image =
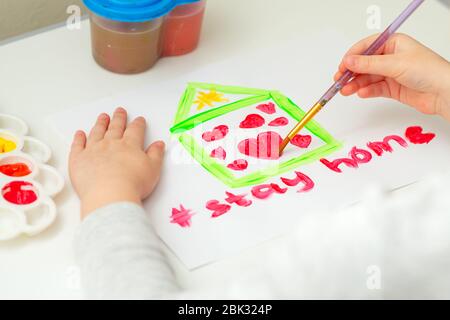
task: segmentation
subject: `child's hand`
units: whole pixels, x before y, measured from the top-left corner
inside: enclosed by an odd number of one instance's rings
[[[379,50],[378,55],[368,56],[359,55],[376,39],[377,35],[366,38],[353,46],[344,57],[335,76],[336,81],[347,68],[359,75],[343,88],[341,92],[345,96],[357,93],[361,98],[384,97],[391,98],[409,105],[426,114],[438,114],[450,121],[450,63],[446,60],[412,38],[402,34],[396,34],[390,38],[386,44]]]
[[[160,172],[163,159],[165,146],[162,141],[155,142],[144,152],[144,139],[146,127],[145,119],[141,117],[136,119],[127,126],[127,113],[123,108],[117,108],[112,119],[106,114],[101,114],[91,131],[89,137],[82,131],[77,132],[74,138],[69,163],[70,176],[74,187],[81,200],[81,213],[82,219],[93,211],[103,206],[116,202],[126,201],[141,204],[141,201],[150,195],[159,180]]]

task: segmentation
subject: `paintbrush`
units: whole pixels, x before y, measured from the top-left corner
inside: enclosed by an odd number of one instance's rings
[[[309,110],[295,127],[294,127],[283,141],[280,147],[279,152],[280,156],[289,143],[307,124],[348,82],[354,78],[355,74],[349,70],[347,70],[326,92],[313,107]],[[399,16],[370,46],[362,55],[372,55],[376,53],[399,28],[425,0],[414,0]]]

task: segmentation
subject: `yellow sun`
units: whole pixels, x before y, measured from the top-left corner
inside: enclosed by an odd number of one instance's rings
[[[198,97],[197,95],[197,100],[194,101],[195,104],[197,104],[197,110],[201,110],[206,106],[213,107],[214,103],[221,102],[225,102],[229,101],[228,99],[224,98],[224,94],[220,93],[218,93],[214,90],[210,90],[207,94],[207,92],[199,92]]]

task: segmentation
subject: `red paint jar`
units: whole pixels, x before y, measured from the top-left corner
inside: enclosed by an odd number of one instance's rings
[[[195,50],[199,43],[205,9],[205,0],[202,0],[198,2],[178,6],[166,16],[163,27],[163,43],[162,56],[175,56],[187,54]]]

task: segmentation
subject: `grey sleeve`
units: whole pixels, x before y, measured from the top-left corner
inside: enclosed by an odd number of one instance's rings
[[[239,271],[225,286],[212,286],[195,291],[179,291],[170,268],[159,246],[160,242],[149,223],[142,208],[129,204],[118,204],[98,210],[84,221],[76,238],[76,251],[83,278],[83,285],[89,298],[103,299],[116,298],[157,299],[162,298],[189,299],[256,299],[312,299],[348,299],[449,298],[450,260],[447,255],[450,250],[450,238],[448,234],[450,222],[450,174],[443,174],[431,178],[401,194],[387,194],[378,188],[371,190],[362,203],[336,212],[330,211],[312,213],[304,216],[296,227],[280,242],[273,242],[257,260],[241,264]]]
[[[129,203],[118,203],[99,209],[84,220],[75,237],[75,253],[77,262],[81,269],[82,282],[86,297],[90,299],[161,299],[175,292],[177,288],[173,273],[160,247],[161,243],[149,222],[144,210],[140,206]]]

